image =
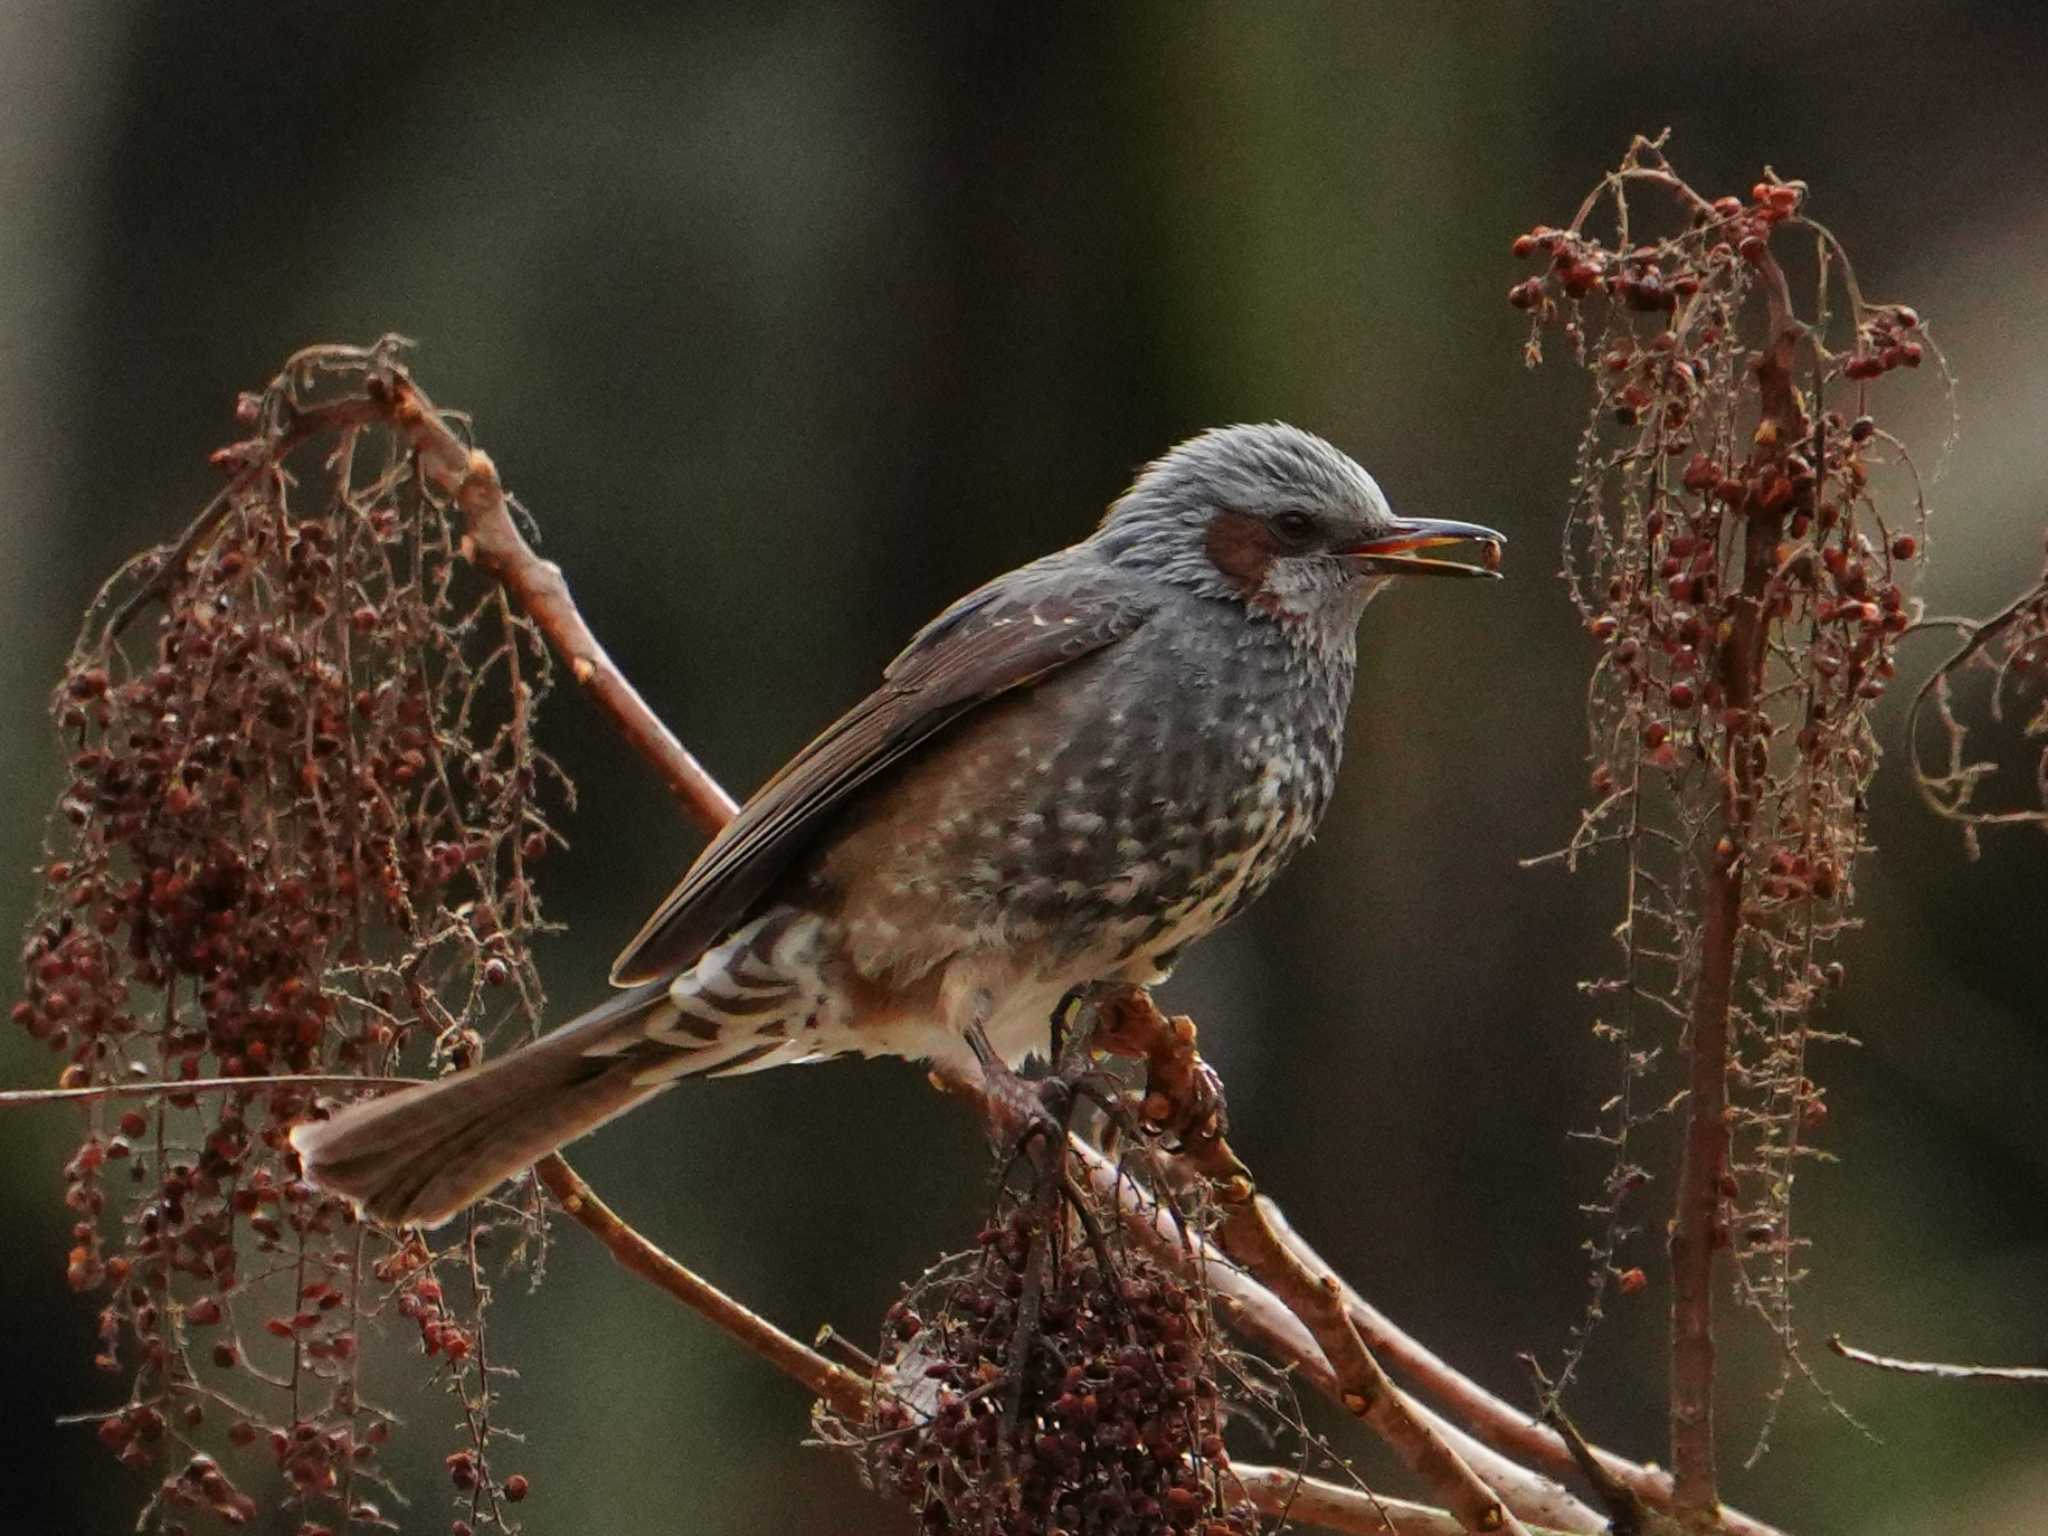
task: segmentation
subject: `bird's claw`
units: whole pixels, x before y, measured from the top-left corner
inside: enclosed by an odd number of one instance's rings
[[[984,1072],[984,1088],[992,1130],[997,1140],[1017,1153],[1058,1146],[1065,1140],[1071,1107],[1071,1091],[1061,1079],[1049,1078],[1033,1081],[1008,1071]]]

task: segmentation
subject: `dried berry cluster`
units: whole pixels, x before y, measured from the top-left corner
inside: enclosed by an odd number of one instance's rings
[[[1204,1536],[1243,1536],[1258,1529],[1254,1510],[1235,1492],[1222,1435],[1226,1373],[1206,1301],[1137,1250],[1119,1252],[1108,1270],[1087,1244],[1063,1246],[1044,1278],[1035,1322],[1019,1328],[1038,1221],[1019,1207],[982,1232],[979,1251],[940,1265],[888,1313],[878,1379],[894,1389],[878,1401],[874,1422],[858,1440],[877,1485],[910,1501],[927,1531],[1042,1533],[1200,1533]],[[1024,1341],[1021,1382],[1010,1355]]]
[[[369,1490],[392,1420],[367,1402],[358,1379],[363,1329],[389,1308],[418,1324],[421,1344],[463,1406],[477,1512],[488,1519],[508,1487],[481,1474],[488,1405],[480,1305],[452,1306],[435,1274],[449,1262],[416,1241],[396,1250],[298,1177],[284,1131],[314,1107],[311,1088],[266,1079],[297,1073],[384,1074],[415,1037],[446,1061],[468,1060],[503,1023],[528,1024],[540,999],[527,948],[540,919],[525,869],[551,838],[535,796],[546,768],[528,734],[546,656],[488,586],[469,587],[445,511],[421,491],[404,447],[349,390],[372,355],[323,348],[241,405],[253,437],[218,456],[230,486],[180,545],[134,562],[97,603],[53,705],[70,772],[51,831],[43,900],[24,943],[25,991],[13,1019],[62,1061],[61,1086],[116,1089],[144,1080],[201,1084],[186,1092],[91,1099],[64,1196],[76,1219],[69,1282],[101,1297],[99,1365],[130,1378],[124,1402],[98,1421],[101,1441],[154,1484],[144,1524],[182,1530],[194,1511],[246,1525],[260,1510],[243,1485],[276,1489],[312,1532],[381,1522]],[[332,451],[305,494],[283,465],[293,448],[317,442]]]
[[[1735,1247],[1749,1295],[1787,1339],[1795,1249],[1789,1204],[1796,1161],[1827,1109],[1806,1068],[1818,998],[1841,974],[1823,952],[1850,919],[1853,866],[1865,843],[1858,804],[1878,759],[1870,712],[1894,678],[1894,646],[1914,615],[1910,587],[1924,540],[1925,508],[1902,447],[1870,415],[1870,381],[1930,355],[1912,309],[1864,304],[1839,246],[1804,214],[1805,187],[1768,176],[1745,197],[1704,198],[1672,173],[1658,146],[1641,140],[1565,229],[1536,228],[1514,240],[1514,255],[1544,263],[1508,295],[1532,320],[1526,356],[1537,359],[1543,331],[1556,328],[1592,382],[1593,410],[1580,449],[1566,543],[1566,582],[1598,650],[1589,697],[1593,805],[1565,856],[1616,843],[1629,861],[1624,968],[1590,990],[1607,999],[1599,1029],[1619,1046],[1624,1080],[1598,1136],[1616,1152],[1602,1202],[1593,1312],[1610,1280],[1642,1274],[1617,1264],[1625,1198],[1648,1182],[1630,1135],[1671,1096],[1657,1081],[1662,1042],[1685,1023],[1707,961],[1704,913],[1711,891],[1735,892],[1734,1052],[1728,1080],[1736,1134],[1722,1240]],[[1818,278],[1802,313],[1781,262],[1818,251]],[[1889,520],[1877,495],[1892,468],[1905,487],[1906,518]],[[1587,229],[1603,202],[1614,218],[1611,242]],[[1630,224],[1645,206],[1657,211],[1656,234]]]

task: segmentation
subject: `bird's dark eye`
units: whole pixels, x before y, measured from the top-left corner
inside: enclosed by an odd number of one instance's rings
[[[1317,526],[1314,518],[1305,512],[1294,510],[1278,512],[1272,519],[1273,526],[1280,535],[1291,543],[1305,543],[1315,534]]]

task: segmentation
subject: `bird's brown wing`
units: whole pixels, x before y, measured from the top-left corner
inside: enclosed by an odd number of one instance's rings
[[[611,979],[617,985],[636,984],[692,966],[707,947],[745,920],[751,907],[855,791],[919,744],[996,696],[1032,683],[1134,631],[1150,613],[1151,603],[1125,577],[1098,559],[1070,549],[1012,573],[966,596],[925,627],[886,670],[884,683],[801,751],[757,792],[710,844],[613,965]]]

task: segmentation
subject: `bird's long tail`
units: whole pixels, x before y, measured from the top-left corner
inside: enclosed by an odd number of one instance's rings
[[[627,991],[543,1038],[475,1068],[344,1108],[325,1121],[302,1122],[290,1134],[308,1179],[354,1200],[368,1215],[387,1223],[441,1224],[492,1188],[564,1145],[670,1086],[679,1074],[662,1066],[678,1053],[648,1037],[673,1010],[664,983]]]
[[[329,1119],[296,1126],[290,1136],[309,1180],[354,1199],[367,1214],[384,1222],[439,1225],[493,1187],[688,1075],[720,1076],[822,1058],[811,1030],[830,989],[820,967],[831,937],[822,920],[789,907],[774,907],[737,931],[679,976],[628,989],[543,1038],[475,1068],[340,1110]]]

